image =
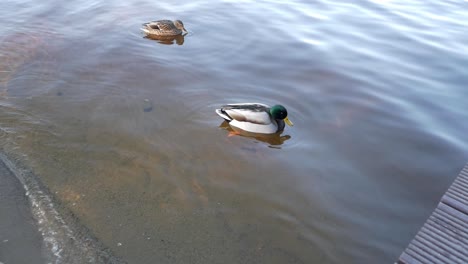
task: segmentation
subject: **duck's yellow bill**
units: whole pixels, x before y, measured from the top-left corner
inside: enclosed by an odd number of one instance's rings
[[[288,118],[287,116],[284,120],[286,124],[292,127],[293,125],[293,124]]]

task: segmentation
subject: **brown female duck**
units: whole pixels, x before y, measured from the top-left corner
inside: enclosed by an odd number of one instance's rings
[[[177,20],[172,21],[170,20],[159,20],[157,21],[153,21],[143,24],[144,27],[141,30],[149,37],[157,37],[172,36],[176,36],[182,34],[183,32],[187,32],[182,22],[183,21]]]

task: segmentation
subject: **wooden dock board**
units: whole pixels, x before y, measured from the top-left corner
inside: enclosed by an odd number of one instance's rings
[[[454,263],[464,264],[468,263],[468,164],[467,164],[444,195],[435,210],[404,251],[399,257],[398,264],[408,264],[445,263],[449,264]]]

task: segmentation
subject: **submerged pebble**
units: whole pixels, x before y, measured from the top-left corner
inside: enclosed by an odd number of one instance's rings
[[[143,104],[143,111],[146,112],[151,112],[153,109],[153,105],[152,101],[151,101],[148,99],[144,99]]]

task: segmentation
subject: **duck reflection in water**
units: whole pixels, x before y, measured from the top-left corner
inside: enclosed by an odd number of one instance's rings
[[[256,140],[270,144],[271,146],[275,146],[282,145],[285,141],[290,139],[292,137],[288,135],[281,136],[282,132],[278,132],[273,134],[261,134],[248,132],[229,125],[228,121],[223,121],[220,125],[219,127],[228,131],[229,131],[229,137],[237,135],[245,137],[255,138]]]
[[[149,36],[144,36],[144,38],[149,39],[155,40],[161,44],[170,45],[176,44],[179,45],[183,45],[184,43],[184,38],[187,33],[186,34],[173,36],[153,36],[155,35]]]

